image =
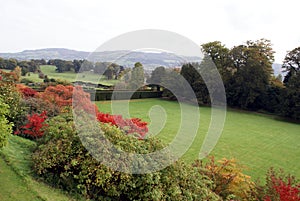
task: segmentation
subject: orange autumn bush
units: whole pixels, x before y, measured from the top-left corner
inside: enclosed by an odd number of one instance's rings
[[[224,199],[237,200],[256,200],[256,196],[255,183],[251,181],[251,177],[242,173],[244,167],[237,163],[236,159],[228,159],[224,158],[216,162],[214,157],[210,157],[208,162],[205,164],[197,160],[194,165],[196,167],[203,167],[199,169],[202,173],[210,178],[213,182],[215,186],[212,191],[219,195]]]

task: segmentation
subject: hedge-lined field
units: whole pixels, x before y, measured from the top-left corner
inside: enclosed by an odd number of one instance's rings
[[[300,152],[300,125],[295,123],[291,123],[279,120],[274,116],[229,109],[227,112],[226,120],[222,135],[212,153],[218,159],[225,157],[228,158],[235,158],[244,165],[248,167],[244,173],[251,175],[253,179],[260,178],[264,178],[265,174],[269,167],[282,168],[286,171],[300,178],[299,160]],[[149,112],[151,107],[156,106],[156,115],[152,113],[156,119],[164,117],[158,113],[157,105],[162,107],[165,111],[167,115],[167,120],[165,126],[158,135],[163,141],[168,142],[172,140],[178,129],[180,124],[180,112],[179,105],[175,102],[156,99],[130,100],[130,115],[134,117],[138,117],[150,123]],[[185,154],[184,159],[188,161],[192,161],[197,158],[203,141],[204,136],[208,128],[210,121],[210,108],[204,107],[200,107],[200,128],[194,142],[187,153]],[[96,103],[101,112],[111,112],[111,101],[103,101]],[[150,124],[150,134],[153,128],[155,132],[155,127],[151,128]],[[192,111],[194,106],[190,106]]]

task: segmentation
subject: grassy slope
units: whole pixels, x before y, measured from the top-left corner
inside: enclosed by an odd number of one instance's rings
[[[229,109],[227,112],[226,120],[222,135],[219,140],[217,145],[212,153],[218,159],[225,157],[228,158],[236,158],[242,164],[249,168],[244,172],[255,178],[263,178],[268,168],[272,166],[276,168],[283,168],[290,173],[300,177],[300,132],[300,125],[277,120],[272,116],[248,112]],[[156,99],[145,99],[143,100],[135,100],[130,102],[130,115],[133,117],[139,117],[148,122],[150,122],[148,114],[152,106],[159,105],[166,111],[167,119],[165,126],[158,135],[163,141],[168,142],[172,140],[180,125],[180,111],[178,103]],[[198,131],[197,136],[189,150],[183,158],[188,161],[192,161],[197,158],[205,135],[207,131],[210,121],[210,108],[200,107],[200,127]],[[108,112],[112,111],[110,102],[96,102],[101,111]],[[159,114],[155,119],[163,119],[163,115]],[[124,109],[124,104],[119,107],[119,111]],[[193,106],[189,106],[191,110],[194,110]]]
[[[0,157],[0,190],[0,200],[6,201],[25,200],[41,200],[36,192],[33,192],[28,186],[26,182],[23,178],[20,177],[17,173],[12,170],[10,166],[7,165],[3,158]]]
[[[8,145],[1,150],[0,163],[0,200],[14,201],[17,200],[35,200],[60,201],[75,200],[60,190],[51,187],[42,182],[35,180],[32,175],[30,160],[31,149],[35,146],[35,143],[29,140],[16,136],[10,136]]]

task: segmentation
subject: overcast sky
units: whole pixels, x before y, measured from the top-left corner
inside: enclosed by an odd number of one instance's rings
[[[218,40],[230,48],[235,45],[243,44],[247,40],[254,40],[262,38],[270,39],[276,52],[275,56],[276,62],[281,63],[287,51],[300,46],[299,0],[270,1],[258,0],[247,1],[237,0],[221,0],[217,1],[209,0],[202,1],[198,0],[183,0],[179,1],[169,0],[98,0],[0,0],[0,52],[16,52],[31,49],[57,47],[88,51],[93,51],[107,40],[127,32],[143,29],[162,29],[178,33],[192,40],[199,45],[208,42]]]

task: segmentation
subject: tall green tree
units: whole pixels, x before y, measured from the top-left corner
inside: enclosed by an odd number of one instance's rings
[[[282,114],[287,117],[289,117],[295,119],[300,119],[300,47],[298,47],[287,53],[282,67],[287,71],[287,74],[284,80],[285,90],[283,91],[282,98],[283,98],[282,103]]]
[[[184,85],[184,78],[177,69],[167,69],[165,78],[162,81],[162,85],[164,86],[163,93],[163,97],[166,97],[172,100],[175,100],[180,97],[184,97],[184,90],[185,92]]]
[[[233,64],[235,71],[231,78],[227,84],[226,88],[228,103],[233,106],[236,106],[247,109],[257,109],[262,108],[264,104],[261,100],[261,96],[265,94],[268,86],[272,78],[273,71],[272,64],[274,60],[273,52],[270,41],[265,39],[261,39],[256,41],[247,41],[245,45],[240,45],[235,47],[231,49],[230,54]]]
[[[129,83],[129,88],[133,90],[135,90],[143,86],[144,84],[145,78],[143,66],[140,62],[136,62],[138,63],[135,63],[133,68],[131,72],[131,77]]]
[[[284,79],[284,83],[288,83],[289,79],[294,75],[300,72],[300,47],[298,47],[287,53],[287,55],[286,55],[282,66],[283,70],[287,72],[287,74]]]
[[[162,83],[166,76],[166,69],[162,66],[156,68],[152,71],[151,76],[147,81],[147,82],[155,85],[157,89],[157,91],[160,91],[160,87],[162,84]]]
[[[232,61],[229,55],[230,50],[224,45],[219,41],[215,41],[207,43],[201,45],[202,50],[206,55],[210,57],[210,58],[216,66],[224,82],[227,82],[231,75],[233,70],[232,65]]]
[[[109,80],[113,79],[114,72],[114,68],[112,66],[108,66],[105,70],[103,74],[105,76],[107,76],[105,77]]]
[[[74,71],[75,73],[79,73],[81,66],[83,62],[83,60],[73,60],[73,65]]]

